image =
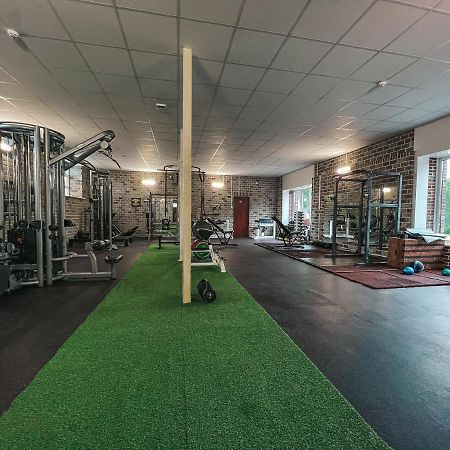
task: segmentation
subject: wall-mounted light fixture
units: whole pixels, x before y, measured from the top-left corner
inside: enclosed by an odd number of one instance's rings
[[[156,183],[157,182],[153,179],[149,178],[142,180],[142,184],[145,186],[154,186]]]
[[[0,150],[2,151],[9,152],[13,150],[13,146],[9,144],[7,140],[4,137],[0,142]]]
[[[221,181],[214,180],[213,182],[212,180],[211,186],[214,188],[220,189],[224,187],[224,183],[225,182]]]
[[[341,175],[349,173],[351,171],[351,167],[349,166],[344,166],[337,168],[336,173]]]

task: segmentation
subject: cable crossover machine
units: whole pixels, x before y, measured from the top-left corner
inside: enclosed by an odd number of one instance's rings
[[[40,287],[53,284],[55,280],[70,279],[116,278],[116,265],[122,259],[122,255],[111,253],[105,258],[105,262],[111,266],[111,271],[102,272],[98,270],[97,261],[91,242],[85,242],[86,255],[67,251],[68,244],[65,228],[76,224],[65,218],[65,172],[78,164],[94,169],[86,158],[98,151],[112,160],[110,143],[116,137],[112,130],[103,131],[74,147],[66,149],[64,145],[65,137],[61,133],[42,126],[11,122],[0,122],[0,141],[2,150],[0,154],[0,295],[23,286],[35,285]],[[68,267],[70,261],[80,258],[87,258],[90,264],[90,271],[82,272],[71,272]]]

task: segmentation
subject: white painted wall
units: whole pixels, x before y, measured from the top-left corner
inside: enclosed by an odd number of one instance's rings
[[[449,116],[439,120],[417,128],[415,130],[415,149],[416,157],[427,155],[430,156],[436,153],[447,152],[450,148],[450,116]]]
[[[283,192],[282,203],[282,222],[287,224],[289,219],[289,190],[308,185],[312,185],[312,179],[314,175],[314,165],[312,165],[285,175],[282,178],[282,188]]]
[[[450,116],[444,118],[415,129],[414,143],[415,155],[415,166],[413,196],[413,209],[412,214],[413,226],[419,228],[426,228],[427,203],[428,189],[429,157],[442,157],[449,156],[450,152]]]
[[[303,169],[301,169],[285,175],[282,178],[282,189],[285,190],[293,189],[299,187],[312,184],[312,179],[314,175],[314,164]]]

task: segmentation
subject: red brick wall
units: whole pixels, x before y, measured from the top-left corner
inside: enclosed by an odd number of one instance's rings
[[[328,221],[332,218],[333,200],[335,185],[333,177],[339,167],[350,165],[352,170],[359,169],[393,171],[403,173],[401,224],[402,228],[411,224],[413,193],[414,156],[414,131],[409,131],[399,135],[370,145],[346,154],[315,164],[315,175],[313,179],[312,224],[312,232],[315,239],[322,238],[324,230],[328,231]],[[356,192],[348,191],[347,196],[350,201],[357,200]],[[321,174],[321,207],[319,210],[319,178]]]
[[[269,217],[275,214],[281,217],[281,206],[282,194],[280,177],[218,176],[207,176],[205,182],[205,211],[209,216],[213,211],[213,206],[220,205],[219,215],[214,217],[230,221],[230,227],[233,221],[233,196],[248,196],[250,209],[249,216],[250,234],[255,235],[256,220],[262,217]],[[127,171],[110,171],[113,184],[113,201],[116,222],[123,231],[138,225],[138,235],[145,235],[147,231],[146,212],[149,204],[145,202],[150,191],[154,194],[164,194],[164,173],[150,173]],[[201,184],[198,175],[193,174],[192,183],[192,219],[198,219],[201,214],[200,208]],[[168,196],[176,195],[178,187],[176,174],[170,174],[168,181]],[[145,178],[153,178],[157,183],[152,187],[143,186],[141,181]],[[212,188],[211,183],[214,179],[224,182],[224,186],[221,190]],[[131,207],[131,197],[141,198],[141,207]]]
[[[83,167],[82,172],[82,192],[83,198],[71,197],[66,197],[66,212],[65,217],[76,223],[75,227],[66,228],[66,235],[70,238],[74,236],[78,230],[89,231],[89,221],[84,227],[84,210],[88,209],[90,205],[89,202],[89,169]]]
[[[450,268],[450,246],[447,246],[445,250],[444,257],[444,265]]]

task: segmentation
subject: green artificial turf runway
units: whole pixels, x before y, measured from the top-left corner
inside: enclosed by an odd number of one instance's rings
[[[197,281],[206,276],[217,290],[218,300],[211,304],[204,304],[195,292],[193,304],[182,306],[180,299],[180,265],[177,261],[177,249],[148,250],[43,369],[0,419],[0,449],[113,449],[313,449],[357,449],[388,448],[353,408],[266,313],[230,275],[220,273],[217,268],[193,268],[193,279]]]

